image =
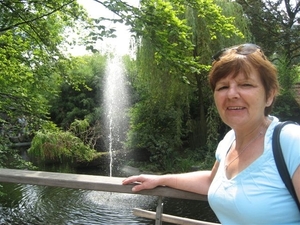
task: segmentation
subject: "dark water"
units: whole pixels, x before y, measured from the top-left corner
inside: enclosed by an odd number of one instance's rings
[[[61,188],[39,186],[27,185],[4,184],[3,191],[9,195],[1,198],[0,213],[0,224],[70,224],[154,224],[154,221],[134,216],[131,210],[136,207],[143,209],[155,211],[157,201],[156,197],[137,195],[112,193]],[[216,221],[213,214],[209,213],[210,210],[206,202],[192,201],[172,199],[164,199],[164,213],[179,216],[214,222],[212,221]]]
[[[132,214],[132,208],[142,208],[140,209],[155,211],[158,197],[138,195],[113,193],[94,191],[62,188],[28,185],[2,183],[1,191],[6,195],[0,197],[0,225],[16,224],[55,225],[88,225],[107,224],[146,225],[154,224],[153,220],[137,217]],[[163,200],[164,206],[164,213],[184,217],[212,222],[217,222],[216,217],[210,209],[207,202],[182,200],[166,198]],[[96,174],[93,171],[89,174]]]
[[[57,225],[62,224],[152,224],[142,218],[138,218],[132,215],[132,208],[136,207],[145,208],[150,208],[155,205],[155,199],[147,196],[141,196],[133,195],[91,191],[80,190],[61,188],[27,185],[10,185],[4,184],[4,190],[9,195],[5,198],[1,198],[0,214],[1,214],[0,224],[53,224]]]

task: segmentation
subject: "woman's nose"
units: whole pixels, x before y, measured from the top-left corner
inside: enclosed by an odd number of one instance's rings
[[[229,86],[227,94],[228,96],[228,98],[232,99],[240,97],[239,96],[238,88],[237,87],[233,85],[234,86]]]

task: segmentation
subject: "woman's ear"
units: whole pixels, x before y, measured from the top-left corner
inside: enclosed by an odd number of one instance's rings
[[[267,107],[271,106],[274,100],[275,95],[275,91],[270,91],[270,92],[266,100],[266,107]]]

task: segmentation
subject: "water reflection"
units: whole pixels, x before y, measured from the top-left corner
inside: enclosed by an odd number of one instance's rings
[[[0,224],[34,224],[45,225],[53,224],[57,225],[70,224],[86,225],[95,224],[110,224],[143,225],[154,224],[154,221],[142,218],[136,217],[132,214],[132,208],[140,208],[148,210],[155,211],[157,201],[157,197],[139,195],[110,193],[106,192],[92,191],[62,188],[28,185],[4,184],[2,190],[6,195],[0,199]],[[218,222],[206,202],[183,200],[164,198],[164,213],[173,215],[214,222]]]
[[[156,201],[155,197],[102,192],[50,187],[27,185],[3,184],[3,192],[7,194],[6,196],[1,198],[0,215],[1,215],[0,224],[37,224],[46,225],[53,224],[57,225],[64,224],[126,224],[153,224],[153,222],[146,219],[135,217],[132,213],[132,209],[136,207],[143,208],[155,208]]]

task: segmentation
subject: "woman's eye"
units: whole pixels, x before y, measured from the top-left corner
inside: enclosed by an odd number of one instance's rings
[[[219,86],[221,87],[217,87],[216,90],[218,91],[223,90],[229,87],[227,86]]]
[[[244,87],[251,87],[252,85],[253,84],[245,83],[241,85]]]

